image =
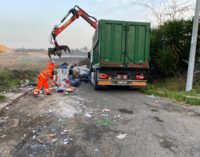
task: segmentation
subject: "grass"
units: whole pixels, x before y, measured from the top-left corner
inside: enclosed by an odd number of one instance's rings
[[[38,73],[38,70],[15,70],[1,69],[0,72],[0,93],[8,91],[14,87],[17,87],[15,86],[20,85],[24,83],[26,81],[24,80],[35,81],[36,77]],[[2,97],[1,99],[3,99]]]
[[[142,92],[149,95],[153,95],[157,96],[170,98],[177,101],[178,102],[180,102],[192,105],[200,105],[200,84],[197,84],[193,86],[193,90],[190,92],[185,92],[185,80],[182,78],[170,78],[170,79],[155,81],[154,82],[149,84],[148,87],[140,90]]]
[[[0,95],[0,102],[4,102],[7,98],[3,95]]]

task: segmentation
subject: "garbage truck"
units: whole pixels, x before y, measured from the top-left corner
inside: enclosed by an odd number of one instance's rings
[[[91,81],[95,89],[105,86],[125,86],[134,87],[138,88],[147,86],[147,73],[149,69],[149,65],[150,37],[150,23],[142,22],[121,21],[109,20],[99,20],[93,39],[92,49],[90,57],[91,67],[90,66],[91,76]]]

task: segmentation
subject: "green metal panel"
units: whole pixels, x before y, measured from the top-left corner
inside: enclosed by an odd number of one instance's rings
[[[149,48],[150,40],[149,42],[150,25],[149,23],[135,22],[118,21],[106,20],[100,20],[99,22],[98,29],[97,29],[93,38],[93,64],[96,64],[101,63],[101,65],[105,64],[107,66],[111,65],[115,66],[126,67],[132,64],[142,64],[140,65],[145,64],[148,62],[149,58]]]
[[[126,48],[125,63],[128,64],[145,64],[148,60],[148,55],[149,47],[147,47],[149,42],[149,40],[147,34],[149,34],[149,30],[148,25],[140,25],[132,23],[128,23],[127,25],[127,29],[126,36],[127,36],[126,41]]]
[[[114,23],[110,21],[103,21],[100,26],[100,32],[99,32],[101,35],[101,49],[100,47],[101,55],[101,60],[107,62],[118,63],[122,63],[124,60],[124,55],[122,55],[123,48],[125,43],[124,42],[124,37],[125,33],[123,29],[123,27],[124,23]]]

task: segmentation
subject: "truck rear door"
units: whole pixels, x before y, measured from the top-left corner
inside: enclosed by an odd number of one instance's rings
[[[99,34],[103,35],[101,37],[101,64],[102,66],[111,67],[123,67],[124,65],[124,58],[125,40],[125,36],[124,23],[120,22],[107,21],[103,21],[101,24],[101,31],[103,31]]]
[[[148,55],[149,49],[149,29],[148,24],[132,23],[127,23],[126,27],[126,36],[125,43],[126,47],[125,56],[125,62],[124,62],[127,67],[136,67],[142,65],[148,64],[148,59],[149,53]]]

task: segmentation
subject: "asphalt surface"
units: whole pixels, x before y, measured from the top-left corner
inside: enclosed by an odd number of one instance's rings
[[[42,96],[38,98],[34,98],[31,93],[22,98],[16,103],[3,108],[0,112],[0,157],[15,156],[20,157],[24,156],[73,157],[200,157],[200,107],[194,107],[176,103],[171,100],[145,95],[140,93],[136,90],[132,90],[125,88],[111,88],[98,91],[94,91],[92,85],[83,83],[79,89],[73,93],[66,95],[55,93],[51,96]]]

